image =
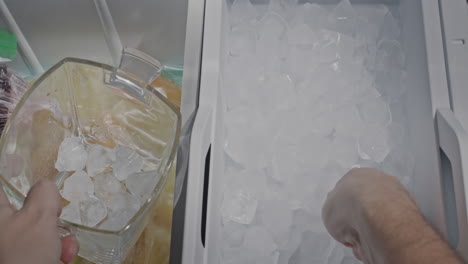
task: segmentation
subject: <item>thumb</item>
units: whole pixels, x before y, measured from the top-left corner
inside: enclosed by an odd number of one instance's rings
[[[58,189],[54,183],[48,180],[40,180],[31,188],[28,194],[26,199],[22,210],[39,215],[49,215],[54,217],[58,217],[61,212],[61,200],[60,195]]]
[[[62,251],[61,256],[61,262],[64,263],[70,263],[78,253],[79,249],[79,245],[76,239],[73,235],[69,235],[61,238]]]

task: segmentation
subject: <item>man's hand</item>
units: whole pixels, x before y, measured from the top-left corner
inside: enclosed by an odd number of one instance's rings
[[[43,180],[35,184],[29,192],[22,209],[18,211],[11,204],[0,186],[0,264],[22,264],[31,263],[42,264],[69,263],[78,252],[78,244],[75,239],[71,236],[60,238],[57,225],[59,216],[61,212],[61,199],[57,187],[52,182]]]
[[[448,246],[422,217],[416,204],[409,194],[396,178],[374,169],[353,169],[344,176],[330,193],[322,210],[322,218],[327,229],[334,238],[345,245],[352,248],[355,256],[367,264],[390,263],[408,264],[431,263],[462,263]]]

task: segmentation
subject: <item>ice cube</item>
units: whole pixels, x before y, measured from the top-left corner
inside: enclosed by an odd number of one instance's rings
[[[91,145],[88,149],[88,156],[86,164],[86,168],[88,173],[91,177],[103,171],[107,168],[111,166],[112,162],[115,161],[116,156],[114,149],[110,149],[100,145]]]
[[[312,48],[315,38],[314,31],[312,31],[310,27],[306,24],[301,23],[303,24],[298,24],[296,25],[291,29],[287,32],[287,36],[288,42],[290,45],[297,46],[304,48]]]
[[[63,198],[71,202],[75,202],[86,199],[94,194],[94,183],[85,171],[80,170],[74,173],[64,181],[63,189],[60,192]]]
[[[336,134],[344,135],[348,135],[356,139],[359,135],[362,127],[362,120],[359,114],[358,108],[353,105],[348,107],[343,107],[336,109],[333,113],[334,117],[332,117],[336,122],[335,130],[336,128]]]
[[[225,175],[226,185],[232,190],[242,190],[251,195],[258,200],[263,199],[263,194],[266,194],[270,186],[268,183],[267,175],[265,170],[236,170],[231,171],[227,171]]]
[[[404,127],[400,124],[395,122],[392,122],[387,128],[388,132],[388,136],[389,144],[393,150],[393,148],[395,148],[404,147],[407,143],[407,132]]]
[[[260,21],[258,26],[258,30],[260,39],[276,40],[277,41],[282,38],[286,32],[287,28],[287,23],[282,16],[277,13],[273,12],[268,12]]]
[[[235,25],[240,23],[251,22],[256,16],[256,11],[252,4],[251,4],[250,0],[234,0],[230,10],[230,20],[232,25]]]
[[[131,174],[126,180],[125,183],[127,188],[132,195],[140,199],[142,203],[146,201],[150,197],[161,177],[161,174],[155,171],[150,171],[146,172],[140,172]]]
[[[314,45],[314,54],[315,58],[313,63],[318,64],[325,63],[329,63],[335,61],[338,57],[339,49],[338,51],[338,46],[340,38],[340,34],[336,32],[324,29],[321,29],[316,34],[317,38],[316,45]]]
[[[387,131],[380,126],[376,125],[370,125],[364,127],[358,141],[358,150],[361,158],[368,160],[373,160],[379,163],[383,161],[390,151],[387,140]]]
[[[341,264],[361,264],[361,262],[354,257],[350,256],[345,256],[342,261]]]
[[[270,111],[282,111],[290,109],[295,106],[295,94],[294,85],[292,79],[286,74],[278,73],[264,74],[260,79],[259,87],[260,93],[265,95],[268,94],[268,96],[264,98],[265,110]]]
[[[288,201],[280,200],[269,200],[262,203],[260,208],[261,212],[262,223],[272,236],[278,246],[282,247],[284,243],[287,243],[288,237],[289,232],[292,226],[292,211],[290,205]]]
[[[254,217],[257,210],[258,201],[253,197],[253,195],[242,190],[232,190],[225,194],[221,209],[222,214],[224,219],[233,221],[238,223],[245,224],[250,224]]]
[[[381,97],[369,100],[359,105],[360,113],[363,121],[369,124],[377,125],[386,126],[391,122],[391,115],[389,107],[386,101]]]
[[[121,146],[116,147],[116,157],[115,162],[111,165],[114,171],[115,177],[121,181],[125,180],[130,174],[141,171],[144,162],[142,157],[134,150],[127,147]]]
[[[283,133],[279,133],[277,137],[273,140],[275,148],[272,161],[272,177],[280,182],[287,183],[295,180],[297,175],[313,175],[313,172],[316,172],[325,166],[329,158],[329,140],[325,137],[319,134],[313,132],[296,135],[287,132],[289,128]]]
[[[128,211],[125,211],[121,213],[111,212],[109,212],[108,215],[107,219],[103,221],[104,222],[99,225],[99,229],[105,230],[116,231],[120,230],[126,226],[129,221],[135,214]]]
[[[239,56],[251,56],[255,54],[256,50],[256,44],[257,34],[255,29],[245,24],[240,24],[231,28],[230,39],[229,46],[230,44],[230,50],[229,54],[236,57]]]
[[[258,108],[252,107],[241,107],[225,113],[225,151],[232,159],[243,167],[249,169],[263,168],[266,166],[271,147],[271,142],[264,135],[268,134],[269,130],[268,123],[259,114]]]
[[[244,240],[245,233],[247,229],[246,225],[241,224],[231,221],[226,221],[223,225],[223,241],[226,241],[229,245],[231,247],[237,247],[241,246]]]
[[[57,160],[55,164],[55,168],[59,171],[78,171],[84,168],[86,164],[87,158],[87,153],[84,145],[81,138],[77,137],[71,137],[63,140],[60,146],[58,151]]]
[[[60,218],[67,221],[78,224],[82,225],[81,221],[80,212],[79,202],[72,202],[63,208],[61,213]]]
[[[342,0],[338,5],[337,4],[330,14],[328,20],[330,27],[334,30],[344,34],[353,35],[356,33],[357,14],[354,8],[351,4],[349,0]]]
[[[107,215],[107,209],[104,203],[96,197],[91,196],[85,200],[81,200],[79,203],[80,215],[82,224],[90,227],[94,227],[100,223]]]
[[[387,12],[383,18],[383,23],[382,21],[381,27],[379,31],[380,32],[378,40],[396,40],[400,39],[401,31],[401,26],[397,20],[393,15],[390,10],[387,9]]]
[[[304,20],[309,26],[315,30],[321,29],[325,28],[325,26],[327,23],[327,16],[328,12],[321,6],[315,3],[306,3],[302,6],[299,7],[301,8],[297,11],[300,12],[304,12]]]
[[[119,212],[128,211],[136,213],[139,210],[140,206],[140,201],[136,198],[130,194],[126,192],[119,192],[114,195],[107,205],[110,211],[113,212]]]
[[[331,146],[330,159],[336,162],[340,165],[345,168],[350,168],[357,163],[358,159],[359,159],[359,155],[357,151],[357,144],[356,139],[339,134],[333,139],[333,142]]]
[[[392,150],[384,160],[382,161],[381,168],[383,171],[391,175],[393,175],[401,179],[408,177],[413,177],[414,173],[415,159],[413,154],[409,151],[402,147],[400,147]]]
[[[258,254],[262,256],[268,256],[272,254],[277,248],[276,244],[269,233],[264,227],[258,226],[252,226],[247,229],[244,240],[243,248],[252,250]]]
[[[98,227],[105,230],[112,230],[114,231],[122,229],[138,211],[140,207],[140,203],[139,200],[128,193],[124,192],[120,192],[115,194],[109,203],[107,204],[108,208],[108,216],[106,220]]]
[[[294,226],[289,234],[286,245],[281,248],[280,251],[281,252],[278,261],[279,264],[288,264],[290,259],[293,254],[298,248],[301,242],[302,236],[302,232],[297,228],[295,227]]]
[[[338,48],[338,57],[342,60],[344,60],[348,62],[352,62],[358,60],[364,60],[361,58],[356,58],[355,55],[357,51],[359,44],[358,40],[353,37],[349,36],[350,35],[341,34],[337,46],[338,44],[337,50]],[[358,68],[362,71],[362,66]]]
[[[341,264],[344,258],[344,253],[343,246],[340,244],[336,244],[328,259],[328,264]]]
[[[94,192],[96,197],[97,197],[106,203],[110,201],[114,194],[121,192],[124,188],[122,184],[114,175],[113,171],[105,171],[100,173],[93,177],[94,187]]]

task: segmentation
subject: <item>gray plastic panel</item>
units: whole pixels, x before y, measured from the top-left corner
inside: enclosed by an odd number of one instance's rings
[[[112,65],[112,61],[106,41],[103,29],[94,4],[91,0],[76,1],[72,0],[48,0],[38,1],[16,0],[7,0],[5,2],[16,21],[35,53],[44,68],[47,69],[65,57],[76,57],[83,58],[105,63]]]
[[[444,39],[446,62],[446,66],[448,70],[447,76],[449,85],[451,105],[456,117],[467,130],[468,126],[468,104],[466,103],[468,96],[468,91],[467,87],[468,81],[468,3],[464,0],[439,0],[440,6],[440,12],[442,20],[442,31],[444,35]]]
[[[121,38],[122,44],[138,49],[149,54],[164,64],[177,65],[182,65],[184,56],[185,30],[187,19],[187,0],[175,1],[134,0],[132,1],[120,0],[108,1],[108,5],[118,32]]]

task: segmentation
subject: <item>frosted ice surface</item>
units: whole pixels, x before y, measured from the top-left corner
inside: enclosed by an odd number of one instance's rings
[[[402,147],[400,147],[391,151],[386,158],[382,161],[381,168],[384,172],[401,178],[406,177],[412,177],[414,173],[415,158],[411,152]]]
[[[247,229],[246,225],[231,221],[225,221],[223,225],[223,235],[224,239],[223,240],[227,242],[231,247],[237,247],[241,246],[244,240],[245,233]]]
[[[265,135],[269,133],[269,130],[265,121],[259,116],[258,111],[252,108],[237,108],[225,114],[225,151],[231,158],[245,168],[249,169],[264,168],[267,162],[267,154],[269,154],[269,148],[271,148],[271,143]],[[249,130],[248,134],[244,133]]]
[[[131,174],[125,181],[126,186],[129,191],[133,196],[139,198],[143,202],[147,200],[150,197],[161,177],[159,173],[155,171],[150,171],[146,172],[140,172]]]
[[[404,127],[400,124],[394,121],[387,127],[388,131],[389,145],[390,143],[392,150],[393,148],[397,148],[404,147],[407,143],[407,136],[408,138],[407,132]]]
[[[357,144],[356,139],[348,136],[344,136],[340,134],[333,139],[330,155],[331,159],[332,159],[340,165],[345,168],[350,168],[357,163],[358,159],[359,159],[359,155],[357,151]]]
[[[270,234],[264,227],[258,226],[251,226],[247,229],[244,240],[243,248],[249,249],[254,251],[262,256],[268,256],[274,252],[277,248],[277,246]]]
[[[85,199],[94,194],[94,183],[85,171],[80,170],[74,173],[64,181],[63,189],[60,192],[63,198],[71,202],[76,202]]]
[[[298,12],[303,12],[304,20],[310,27],[316,30],[316,29],[320,29],[324,28],[326,23],[327,17],[327,11],[319,5],[314,3],[306,3],[302,6],[300,6]]]
[[[111,165],[114,171],[115,177],[121,181],[125,180],[130,174],[141,171],[143,164],[143,159],[135,150],[121,146],[116,147],[116,157],[115,162]]]
[[[354,257],[349,256],[345,256],[342,261],[341,264],[360,264],[363,262],[361,262]]]
[[[71,137],[63,140],[59,148],[58,153],[57,160],[55,164],[55,168],[59,171],[77,171],[82,169],[85,167],[87,159],[87,153],[84,145],[81,138],[77,137]]]
[[[379,163],[383,161],[390,151],[387,140],[387,130],[386,130],[380,126],[375,125],[371,125],[363,128],[363,129],[358,141],[358,150],[361,158],[366,159],[370,159],[375,161]]]
[[[81,223],[80,211],[79,202],[72,202],[66,206],[62,209],[62,214],[61,212],[60,218],[67,221],[78,224],[82,224]]]
[[[340,38],[340,34],[336,32],[324,29],[318,31],[316,35],[317,39],[316,43],[314,46],[314,55],[315,57],[313,63],[321,64],[322,63],[328,63],[332,62],[337,59],[338,53],[338,45]]]
[[[286,32],[287,28],[287,22],[277,13],[272,12],[268,12],[260,21],[258,27],[258,31],[259,37],[262,41],[262,39],[272,41],[277,41],[285,37]],[[270,44],[275,45],[275,42]]]
[[[96,197],[91,196],[84,200],[80,200],[79,205],[81,220],[82,224],[91,227],[93,227],[100,223],[107,215],[107,209],[104,203]]]
[[[387,102],[381,97],[377,97],[377,98],[369,100],[359,105],[359,108],[362,119],[365,123],[384,126],[388,125],[391,121],[391,113]]]
[[[391,12],[391,11],[387,9],[387,11],[384,17],[383,16],[383,21],[381,25],[379,38],[380,40],[387,39],[394,40],[398,40],[400,39],[401,29],[401,25],[399,25],[399,23],[395,18]]]
[[[225,194],[222,205],[221,210],[223,216],[226,220],[230,220],[238,223],[245,224],[250,224],[254,218],[257,208],[258,202],[253,195],[249,193],[242,190],[233,190]]]
[[[337,4],[330,14],[328,19],[331,28],[341,33],[351,35],[355,35],[357,20],[357,16],[356,12],[351,4],[349,0],[342,0],[338,5]]]
[[[362,126],[362,121],[358,110],[356,106],[346,107],[340,108],[335,110],[333,119],[336,120],[336,124],[335,128],[337,134],[346,135],[356,138],[360,133]]]
[[[86,164],[86,168],[89,175],[92,177],[96,174],[103,171],[107,168],[111,166],[112,162],[115,161],[116,156],[114,149],[110,149],[100,145],[91,145],[88,149],[88,156]]]
[[[277,73],[273,73],[271,74],[267,74],[261,77],[259,87],[261,94],[269,94],[264,99],[265,110],[278,111],[290,109],[295,106],[295,92],[293,82],[289,76],[285,74]]]
[[[120,192],[124,189],[122,184],[114,175],[113,171],[107,171],[100,173],[93,177],[94,187],[94,192],[96,197],[107,203],[111,199],[113,195]]]
[[[341,264],[344,258],[344,252],[343,245],[336,243],[335,246],[328,259],[328,264]]]
[[[230,12],[230,16],[231,24],[234,25],[241,23],[249,22],[254,19],[255,19],[256,15],[256,13],[255,9],[251,3],[250,0],[234,0],[233,4],[232,4]]]
[[[288,42],[290,45],[294,45],[305,48],[310,48],[313,46],[315,38],[314,33],[311,29],[307,24],[298,24],[293,27],[293,28],[289,30],[287,35],[288,37]]]
[[[277,245],[281,246],[288,242],[288,235],[290,230],[292,226],[292,212],[289,201],[279,200],[271,200],[269,201],[265,201],[261,204],[260,208],[261,212],[262,223],[270,233],[275,241]]]
[[[328,148],[329,149],[328,139],[316,133],[307,133],[300,135],[293,135],[279,134],[274,142],[275,148],[272,161],[272,176],[279,181],[286,182],[293,179],[294,175],[301,175],[305,173],[309,174],[312,172],[316,172],[325,166],[329,158]]]
[[[325,263],[330,255],[333,249],[334,243],[329,235],[325,233],[318,233],[310,231],[307,231],[302,234],[302,240],[301,244],[298,249],[291,258],[290,263],[298,264],[317,263]]]

